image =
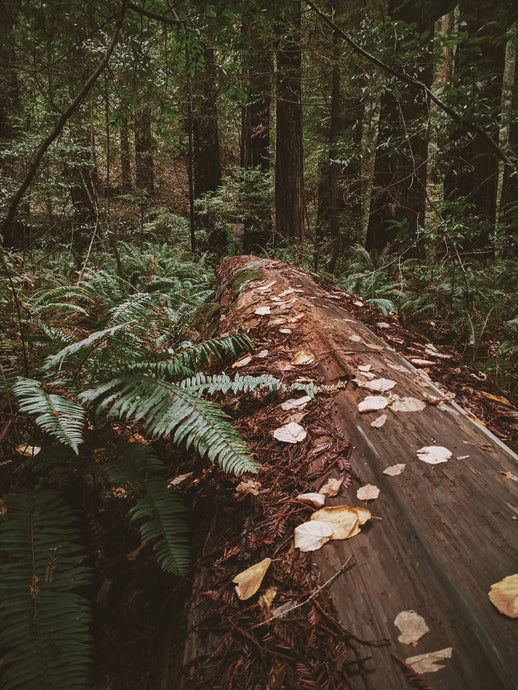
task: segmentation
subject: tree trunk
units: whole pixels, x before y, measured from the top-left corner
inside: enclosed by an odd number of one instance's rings
[[[514,174],[510,166],[504,166],[500,207],[500,216],[506,230],[507,240],[513,242],[515,247],[518,242],[518,174]],[[508,111],[509,120],[508,127],[508,147],[518,156],[518,38],[514,37],[513,52],[511,59],[513,64],[510,79],[510,92],[509,96],[510,104]]]
[[[246,52],[244,74],[247,91],[247,102],[242,109],[241,162],[241,167],[249,168],[258,166],[267,173],[270,166],[270,113],[273,67],[273,57],[262,32],[262,28],[257,21],[246,17],[243,23],[243,31],[250,49]]]
[[[465,3],[461,18],[462,25],[469,38],[457,47],[454,68],[454,83],[468,90],[462,96],[465,117],[480,123],[494,140],[498,142],[500,113],[505,54],[504,25],[493,12],[495,5],[494,0],[485,0],[477,3]],[[477,134],[464,135],[456,128],[451,134],[452,146],[451,162],[445,176],[444,187],[445,198],[450,201],[466,201],[470,206],[470,210],[481,221],[473,236],[463,244],[466,249],[480,248],[487,246],[496,218],[498,175],[498,161],[488,140]]]
[[[217,111],[217,97],[215,88],[216,76],[216,70],[214,60],[214,50],[205,47],[204,52],[204,71],[198,71],[192,82],[193,95],[192,100],[193,169],[193,182],[195,199],[199,197],[206,192],[213,191],[220,187],[222,174]]]
[[[120,146],[121,168],[121,190],[125,193],[130,192],[132,188],[131,165],[128,120],[127,116],[125,116],[122,121],[120,133]]]
[[[15,66],[15,50],[11,40],[12,18],[8,4],[5,0],[0,0],[0,61],[2,68],[0,75],[0,140],[12,140],[16,133],[14,118],[19,108],[19,96],[18,81]]]
[[[154,173],[153,150],[153,139],[151,129],[151,113],[149,109],[145,107],[137,113],[135,123],[135,155],[136,185],[137,189],[151,196],[154,192]]]
[[[382,94],[378,138],[374,174],[374,192],[372,200],[366,242],[366,248],[370,251],[380,251],[398,237],[398,231],[404,231],[406,237],[411,241],[415,240],[419,226],[424,224],[426,201],[428,130],[428,103],[423,94],[403,83],[394,84]],[[398,0],[391,0],[389,7],[391,19],[408,25],[410,37],[416,32],[420,38],[414,49],[413,58],[405,58],[406,49],[400,47],[402,40],[396,44],[394,60],[406,59],[406,69],[429,87],[432,82],[432,44],[434,23],[429,11],[431,2],[401,4]]]
[[[277,31],[278,38],[277,47],[277,82],[275,188],[276,232],[281,241],[302,241],[304,234],[304,195],[301,84],[301,12],[300,1],[293,3],[282,27],[278,22]]]

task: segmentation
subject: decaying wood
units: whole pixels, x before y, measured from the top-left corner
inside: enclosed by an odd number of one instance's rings
[[[518,474],[516,455],[465,413],[456,403],[436,401],[445,391],[433,383],[434,369],[445,362],[439,356],[425,374],[393,349],[391,343],[399,341],[388,326],[385,339],[380,338],[352,313],[363,308],[360,300],[322,285],[314,275],[278,262],[250,257],[236,257],[226,260],[218,271],[221,288],[221,333],[244,327],[275,354],[278,370],[272,370],[272,358],[264,371],[281,377],[295,368],[288,363],[295,353],[303,349],[315,354],[315,362],[300,369],[300,374],[322,384],[334,384],[333,420],[353,446],[349,459],[354,481],[327,505],[361,505],[356,496],[357,487],[372,483],[381,489],[379,498],[368,506],[374,516],[382,519],[368,522],[360,534],[347,541],[332,541],[310,555],[323,583],[330,580],[329,590],[343,627],[360,638],[389,640],[391,644],[370,647],[366,656],[373,657],[349,671],[342,687],[400,690],[413,686],[396,660],[452,647],[453,655],[439,672],[427,674],[422,687],[481,690],[518,688],[518,622],[499,613],[486,596],[492,584],[517,571],[518,483],[508,477]],[[379,429],[370,426],[379,413],[358,413],[358,403],[370,393],[354,383],[360,365],[369,365],[377,377],[395,380],[397,385],[384,396],[411,397],[428,403],[421,412],[396,412],[386,407],[387,422]],[[397,641],[400,631],[393,624],[398,612],[413,609],[425,619],[429,630],[414,647]],[[186,667],[207,650],[208,638],[196,632],[201,623],[199,602],[194,596],[185,661]],[[431,466],[417,459],[416,450],[433,445],[445,446],[453,452],[450,461]],[[318,437],[308,446],[308,484],[314,475]],[[401,462],[407,466],[400,476],[387,476],[383,470]],[[249,687],[288,687],[257,678]],[[351,558],[354,565],[344,575],[333,578]],[[270,305],[270,315],[256,315],[256,308]],[[204,570],[194,590],[207,587]],[[315,687],[330,687],[321,677]],[[253,356],[255,375],[261,361]],[[296,290],[277,300],[287,290]],[[308,485],[307,492],[319,489]]]

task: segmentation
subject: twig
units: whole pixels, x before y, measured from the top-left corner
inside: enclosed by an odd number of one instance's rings
[[[430,686],[422,675],[418,673],[410,666],[407,663],[397,656],[391,653],[391,656],[399,665],[402,669],[405,675],[415,686],[421,690],[432,690],[431,686]]]
[[[340,574],[346,571],[353,557],[351,555],[344,564],[329,578],[315,590],[303,601],[293,606],[286,610],[282,611],[277,614],[272,616],[266,620],[252,627],[254,629],[260,627],[278,618],[280,618],[293,611],[303,606],[313,599],[325,588],[334,582]]]

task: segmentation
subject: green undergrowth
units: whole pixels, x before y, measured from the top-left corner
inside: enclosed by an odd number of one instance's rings
[[[426,332],[434,342],[456,349],[467,363],[492,376],[500,387],[515,394],[518,389],[518,267],[514,259],[494,259],[490,264],[475,255],[463,257],[458,253],[431,256],[426,260],[405,257],[395,253],[383,253],[375,259],[361,247],[356,247],[345,262],[336,280],[345,289],[361,296],[384,315],[396,313],[403,325]]]
[[[243,332],[206,339],[200,328],[214,311],[214,277],[202,261],[195,262],[164,245],[120,245],[118,258],[94,254],[80,275],[63,276],[63,257],[56,253],[28,266],[22,255],[5,254],[0,287],[3,339],[0,368],[3,436],[2,475],[4,491],[0,505],[2,645],[4,649],[5,688],[85,687],[91,665],[91,603],[84,586],[96,576],[84,537],[84,519],[75,496],[87,494],[101,506],[116,494],[124,502],[143,543],[151,543],[158,566],[173,577],[188,573],[190,534],[183,504],[168,480],[168,466],[152,446],[155,441],[171,443],[187,455],[194,453],[230,473],[256,472],[256,462],[225,413],[211,398],[215,394],[247,395],[259,388],[274,392],[285,387],[275,377],[211,374],[216,364],[231,360],[253,344]]]

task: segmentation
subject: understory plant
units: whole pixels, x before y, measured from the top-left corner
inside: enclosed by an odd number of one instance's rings
[[[151,543],[160,568],[173,575],[185,575],[189,561],[189,533],[182,502],[167,480],[167,469],[151,443],[156,439],[167,439],[232,473],[255,472],[256,463],[224,412],[209,396],[219,391],[248,392],[260,387],[275,389],[282,384],[272,377],[229,376],[205,372],[206,367],[251,347],[250,337],[242,333],[202,340],[192,327],[192,316],[201,312],[212,292],[210,275],[201,265],[182,261],[164,247],[148,246],[145,251],[121,247],[125,275],[118,275],[105,257],[74,283],[49,284],[36,289],[6,280],[0,292],[5,308],[3,328],[5,336],[1,370],[3,408],[12,411],[8,453],[4,454],[7,490],[0,504],[0,616],[0,644],[3,649],[3,686],[7,688],[86,688],[90,665],[90,606],[86,588],[92,577],[92,565],[82,541],[81,516],[73,498],[79,489],[96,492],[99,501],[116,491],[123,496],[143,543]]]

